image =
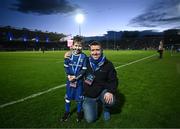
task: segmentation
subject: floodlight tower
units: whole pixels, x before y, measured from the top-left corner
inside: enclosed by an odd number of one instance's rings
[[[75,18],[75,19],[79,26],[79,34],[81,37],[81,24],[83,23],[84,19],[84,15],[82,14],[77,14]]]

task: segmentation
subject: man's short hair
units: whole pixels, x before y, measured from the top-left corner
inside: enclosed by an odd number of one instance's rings
[[[94,45],[97,45],[101,47],[102,49],[102,47],[101,43],[97,41],[93,41],[93,42],[89,44],[90,47]]]

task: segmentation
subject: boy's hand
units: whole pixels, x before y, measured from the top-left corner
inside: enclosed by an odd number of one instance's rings
[[[70,81],[74,81],[76,77],[73,75],[74,76],[68,75],[68,80]]]

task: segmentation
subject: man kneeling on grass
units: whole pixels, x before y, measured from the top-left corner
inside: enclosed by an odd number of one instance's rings
[[[115,102],[115,93],[117,89],[118,83],[117,74],[116,76],[116,71],[112,63],[103,55],[103,51],[100,43],[95,41],[90,44],[90,56],[87,60],[87,69],[85,73],[84,90],[84,100],[83,104],[84,116],[87,122],[90,123],[96,121],[98,116],[98,102],[100,101],[103,105],[103,112],[104,120],[106,121],[110,119],[110,108]]]

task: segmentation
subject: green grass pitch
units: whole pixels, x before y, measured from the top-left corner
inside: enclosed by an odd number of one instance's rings
[[[155,128],[180,128],[180,100],[179,102],[180,94],[180,53],[173,54],[173,56],[167,51],[165,51],[163,59],[159,59],[157,54],[151,57],[143,60],[139,60],[157,53],[156,51],[105,51],[104,52],[108,59],[112,61],[117,71],[119,80],[119,84],[118,88],[119,92],[116,106],[112,110],[111,120],[107,122],[104,122],[101,113],[96,123],[88,124],[84,120],[80,123],[76,123],[76,103],[72,101],[72,105],[71,109],[73,113],[69,121],[65,123],[59,122],[59,117],[64,113],[64,100],[65,88],[64,86],[27,100],[0,108],[0,128],[77,128]],[[65,75],[63,65],[63,56],[65,51],[43,52],[0,52],[0,104],[1,106],[7,103],[25,98],[34,94],[40,93],[61,85],[65,83]],[[84,52],[89,55],[88,51]],[[131,63],[128,65],[124,64]]]

